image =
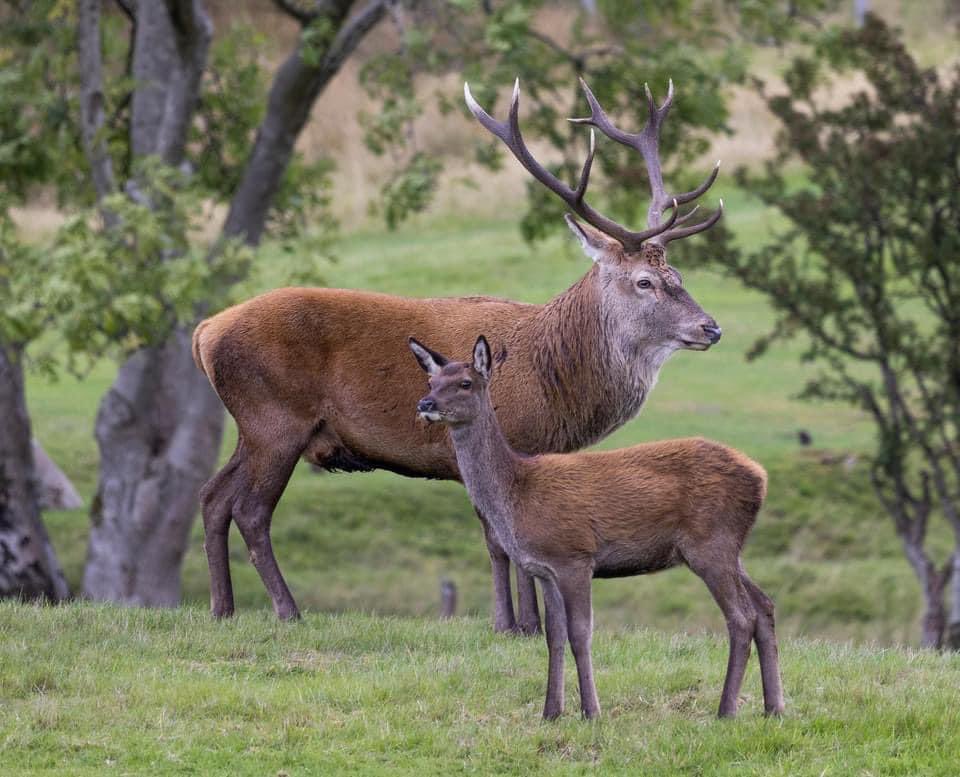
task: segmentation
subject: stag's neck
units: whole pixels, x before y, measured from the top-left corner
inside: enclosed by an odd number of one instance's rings
[[[572,287],[546,304],[531,323],[532,360],[535,376],[550,412],[550,426],[543,430],[548,444],[542,449],[561,452],[579,449],[598,441],[635,416],[639,411],[656,382],[659,370],[671,351],[630,342],[612,314],[604,308],[603,274],[595,267]]]
[[[484,399],[482,413],[471,423],[450,428],[450,435],[455,451],[460,476],[475,507],[497,531],[498,535],[504,532],[513,535],[512,496],[516,487],[520,457],[509,445],[496,418],[493,406],[488,395]]]

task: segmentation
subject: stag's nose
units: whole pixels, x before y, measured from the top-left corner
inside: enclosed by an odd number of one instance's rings
[[[721,339],[722,333],[722,329],[718,326],[714,324],[709,325],[703,325],[702,328],[704,332],[707,336],[711,344],[715,344]]]
[[[430,413],[436,411],[436,402],[432,398],[429,397],[419,400],[417,407],[418,412],[423,413]]]

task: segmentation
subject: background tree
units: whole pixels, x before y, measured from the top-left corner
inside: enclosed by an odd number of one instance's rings
[[[37,474],[31,442],[32,436],[24,386],[27,345],[41,335],[50,318],[39,291],[45,277],[41,253],[21,239],[10,217],[11,206],[25,203],[35,185],[56,185],[65,179],[60,162],[77,158],[76,148],[71,143],[64,108],[71,78],[58,52],[69,46],[69,37],[50,33],[47,23],[30,14],[21,15],[4,8],[7,13],[0,24],[0,49],[5,55],[0,92],[0,420],[0,597],[44,598],[58,602],[70,595],[63,574],[41,520]]]
[[[225,107],[209,77],[212,24],[201,0],[120,4],[129,17],[127,68],[115,76],[129,92],[113,102],[102,78],[100,0],[81,0],[76,8],[84,144],[103,216],[102,236],[113,247],[135,244],[139,255],[153,268],[181,262],[190,255],[189,225],[179,192],[195,181],[202,195],[231,203],[221,236],[204,269],[194,260],[169,276],[166,298],[157,308],[174,314],[124,361],[99,410],[95,427],[101,460],[83,588],[89,597],[145,605],[174,605],[180,599],[180,569],[200,485],[209,477],[219,453],[224,415],[219,401],[191,360],[190,331],[202,312],[223,304],[222,291],[244,273],[244,261],[223,261],[237,241],[254,247],[264,234],[294,156],[294,145],[315,100],[357,44],[385,13],[387,0],[372,0],[355,11],[353,0],[333,0],[311,4],[275,3],[304,26],[295,49],[279,68],[269,89],[250,154],[230,164],[221,144],[247,145],[251,141],[243,126],[230,128],[234,113],[216,114],[213,109]],[[128,104],[118,155],[107,141],[106,115]],[[140,216],[118,212],[120,206],[149,211],[147,222],[157,225],[144,252]],[[178,183],[170,170],[197,169],[186,183]],[[115,158],[127,160],[121,176],[117,174]],[[242,89],[230,89],[225,99],[241,98]],[[257,88],[256,75],[240,86]]]
[[[768,245],[752,253],[729,249],[719,254],[725,267],[748,286],[763,291],[778,314],[774,330],[757,342],[752,355],[760,355],[775,340],[802,335],[808,344],[804,358],[824,368],[802,392],[807,398],[842,400],[865,410],[876,424],[876,446],[870,463],[873,486],[891,520],[926,601],[921,638],[923,646],[960,648],[960,323],[960,67],[942,74],[919,66],[898,37],[879,17],[868,14],[861,29],[826,33],[811,56],[796,59],[786,75],[787,94],[767,97],[767,104],[781,122],[777,154],[760,177],[742,173],[742,183],[785,217],[789,226]],[[954,549],[939,564],[927,541],[929,520],[934,514],[946,520],[954,537]],[[820,87],[831,77],[850,83],[855,72],[866,82],[839,107],[831,107]],[[952,608],[948,619],[944,597],[952,578]]]
[[[293,150],[316,100],[368,32],[389,16],[397,47],[366,58],[361,79],[378,107],[364,118],[368,146],[381,153],[392,152],[400,163],[383,190],[381,210],[390,225],[429,205],[443,161],[407,131],[424,104],[416,89],[426,75],[468,77],[486,104],[519,73],[524,82],[524,124],[556,149],[560,174],[575,178],[584,133],[563,120],[583,110],[575,77],[584,75],[618,120],[639,125],[643,120],[642,81],[649,80],[660,94],[671,76],[682,86],[663,148],[679,186],[685,183],[681,168],[706,148],[705,132],[724,129],[722,86],[744,75],[733,29],[776,40],[791,32],[796,9],[815,14],[831,0],[803,0],[787,8],[773,0],[743,6],[720,0],[671,4],[489,2],[478,0],[275,0],[269,5],[298,22],[301,34],[269,84],[257,56],[264,42],[248,29],[231,28],[213,39],[209,14],[202,0],[166,0],[154,3],[49,0],[28,4],[6,0],[3,36],[9,60],[31,62],[30,79],[2,121],[7,122],[8,153],[23,181],[51,188],[70,217],[47,250],[31,252],[38,281],[33,287],[34,332],[55,331],[62,345],[48,354],[78,373],[104,354],[121,361],[116,380],[101,402],[95,428],[101,463],[82,590],[92,598],[153,605],[178,602],[180,569],[200,485],[211,473],[222,438],[223,410],[189,354],[189,334],[199,317],[230,302],[235,285],[255,268],[250,251],[268,233],[288,237],[306,224],[328,226],[328,160],[306,164]],[[606,144],[598,159],[616,188],[608,194],[618,215],[633,217],[646,200],[645,171],[621,148]],[[534,240],[560,224],[558,205],[531,186],[523,234]],[[198,218],[217,202],[227,206],[227,219],[212,246],[198,239]],[[478,132],[476,158],[494,167],[501,152]],[[442,111],[463,110],[458,88],[436,91]],[[570,26],[547,32],[539,14],[559,8]]]

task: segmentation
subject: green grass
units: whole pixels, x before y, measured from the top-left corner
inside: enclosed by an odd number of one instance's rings
[[[603,717],[595,723],[580,721],[573,660],[568,660],[566,714],[556,723],[541,723],[546,661],[544,642],[493,635],[484,620],[463,618],[447,623],[429,619],[381,618],[358,614],[311,615],[298,625],[279,624],[267,613],[244,613],[230,622],[215,623],[202,608],[144,611],[80,604],[51,609],[7,603],[0,603],[0,760],[5,774],[408,774],[427,775],[520,773],[524,774],[859,775],[955,775],[960,741],[960,657],[801,640],[781,641],[782,664],[788,708],[783,720],[764,719],[758,668],[752,659],[744,685],[740,715],[734,722],[714,719],[726,662],[726,639],[712,635],[677,636],[646,629],[598,629],[593,649]]]
[[[801,344],[780,345],[759,361],[748,363],[743,357],[753,338],[768,327],[772,314],[763,299],[713,272],[686,272],[686,287],[725,328],[722,343],[705,353],[681,352],[668,362],[643,414],[601,444],[607,447],[698,433],[740,447],[770,470],[770,496],[746,551],[752,576],[777,600],[783,633],[896,643],[914,643],[921,597],[889,524],[871,493],[861,457],[849,467],[844,457],[869,449],[871,428],[861,415],[845,406],[802,403],[792,398],[810,373],[798,360]],[[441,576],[457,582],[464,614],[486,615],[489,604],[488,563],[478,524],[462,489],[457,484],[409,480],[386,473],[320,476],[301,465],[278,508],[272,531],[278,558],[300,604],[310,611],[362,610],[388,614],[421,615],[435,611]],[[557,238],[531,250],[522,243],[513,224],[446,219],[391,234],[365,233],[346,237],[339,262],[327,269],[328,284],[423,296],[484,292],[541,302],[562,290],[586,270],[587,262],[568,240]],[[113,365],[102,362],[82,383],[66,377],[54,384],[32,376],[28,393],[37,435],[89,500],[96,484],[97,450],[91,434],[97,403],[112,377]],[[649,625],[672,630],[723,629],[722,618],[701,582],[684,569],[659,575],[596,584],[598,621],[610,625]],[[73,587],[80,586],[89,520],[83,512],[47,515],[49,529]],[[234,532],[231,549],[238,605],[245,610],[268,607],[263,587],[246,559],[242,539]],[[770,227],[767,213],[735,191],[727,193],[729,220],[741,238],[756,244]],[[185,562],[184,589],[186,602],[206,602],[208,587],[200,524],[196,525]],[[267,246],[260,276],[248,293],[280,284],[299,258]],[[795,439],[800,427],[813,434],[815,451],[801,451]],[[224,455],[233,447],[232,427],[225,442]],[[946,533],[934,540],[944,546]]]

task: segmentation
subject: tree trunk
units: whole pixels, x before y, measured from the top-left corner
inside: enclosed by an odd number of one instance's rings
[[[68,598],[69,591],[60,565],[41,520],[38,491],[31,436],[31,427],[26,405],[20,348],[0,343],[0,417],[4,420],[0,432],[0,597],[18,597],[26,599],[44,599],[56,602]]]
[[[199,488],[211,475],[218,456],[224,423],[224,409],[205,376],[194,365],[190,344],[190,327],[184,327],[164,344],[142,349],[124,363],[99,409],[95,430],[101,456],[99,488],[91,510],[92,525],[84,577],[84,593],[91,598],[147,606],[174,606],[180,602],[180,570],[197,508]],[[186,134],[192,118],[212,30],[201,0],[169,0],[165,3],[138,3],[133,69],[137,82],[131,105],[131,146],[135,156],[157,155],[174,167],[182,160]],[[297,135],[307,121],[312,104],[361,39],[385,13],[385,0],[374,0],[348,20],[354,0],[332,0],[322,6],[336,34],[316,67],[305,64],[298,48],[282,66],[272,85],[267,111],[241,183],[232,200],[224,236],[241,236],[252,246],[259,242],[272,200],[288,164]],[[99,4],[90,0],[79,1],[79,44],[83,60],[94,65],[99,57]],[[86,149],[92,167],[110,165],[104,149],[94,142],[103,118],[93,97],[85,101]],[[99,68],[90,66],[80,72],[85,95],[100,95]]]
[[[199,489],[212,472],[218,456],[224,423],[222,405],[203,374],[197,370],[192,358],[189,331],[181,330],[163,346],[141,350],[122,365],[114,384],[102,400],[96,423],[96,435],[101,455],[99,488],[91,510],[92,523],[84,579],[84,593],[91,598],[141,606],[175,606],[181,601],[181,567],[196,510]]]
[[[43,449],[38,441],[34,439],[32,445],[36,478],[38,485],[38,494],[39,506],[41,510],[75,510],[83,507],[83,500],[69,479]]]
[[[862,28],[864,24],[866,14],[870,9],[870,4],[869,0],[854,0],[853,4],[854,8],[854,21],[857,28]]]
[[[943,646],[954,651],[960,651],[960,543],[958,543],[952,558],[953,562],[951,580],[951,607],[948,626]]]

